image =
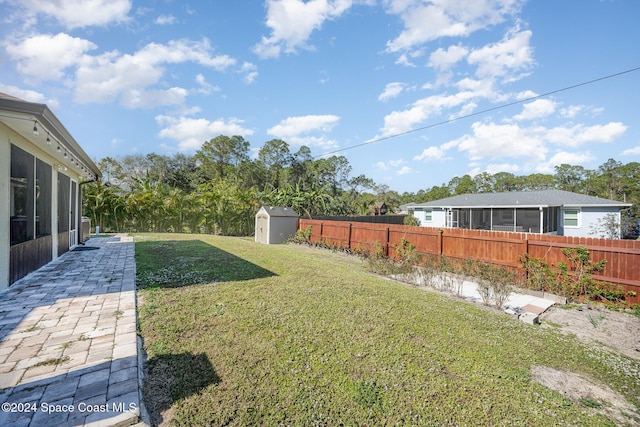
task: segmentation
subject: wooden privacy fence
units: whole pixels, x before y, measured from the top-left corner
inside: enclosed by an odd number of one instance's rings
[[[300,218],[298,227],[302,230],[311,227],[311,241],[356,250],[371,251],[378,243],[387,256],[395,255],[395,247],[399,246],[403,238],[415,246],[416,252],[423,255],[442,256],[454,259],[472,259],[505,267],[512,270],[524,271],[519,257],[527,252],[531,257],[541,259],[552,267],[568,260],[562,252],[565,248],[581,246],[588,248],[592,261],[607,260],[604,270],[592,276],[596,279],[624,286],[627,292],[632,291],[636,293],[626,296],[629,305],[640,304],[640,241],[560,236],[526,233],[519,233],[451,228],[436,228],[386,224],[378,224],[324,220],[317,220]]]

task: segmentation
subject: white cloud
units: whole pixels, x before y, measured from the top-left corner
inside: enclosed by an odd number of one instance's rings
[[[320,29],[325,21],[339,17],[352,6],[352,0],[311,0],[306,2],[302,0],[267,0],[267,13],[266,26],[271,29],[271,35],[262,39],[253,49],[255,53],[264,58],[275,57],[279,56],[281,52],[288,53],[295,53],[299,48],[308,49],[313,48],[306,43],[314,30]]]
[[[59,33],[55,35],[37,35],[25,39],[16,44],[10,44],[5,47],[10,58],[16,62],[16,68],[20,73],[38,80],[59,80],[64,78],[66,68],[75,67],[86,52],[94,49],[98,46],[87,40],[74,37],[64,33]]]
[[[441,71],[449,70],[454,65],[466,57],[469,52],[468,48],[458,45],[451,46],[446,50],[439,48],[430,55],[429,65]]]
[[[391,160],[386,163],[382,161],[377,162],[375,165],[376,168],[384,171],[388,171],[392,169],[392,168],[396,169],[395,174],[401,176],[409,174],[413,172],[413,169],[405,165],[406,161],[402,159],[396,160]]]
[[[523,2],[522,0],[492,0],[458,1],[446,0],[434,1],[412,0],[386,0],[385,4],[388,13],[400,15],[404,25],[404,29],[397,38],[387,43],[387,51],[396,52],[413,48],[418,45],[443,37],[465,37],[478,30],[503,22],[506,17],[517,12]]]
[[[491,164],[487,165],[485,171],[490,174],[495,174],[499,172],[507,172],[516,173],[521,171],[521,167],[519,165],[507,163],[503,163],[501,164]]]
[[[149,93],[148,87],[158,84],[164,74],[163,65],[192,62],[221,71],[235,64],[235,60],[226,55],[211,55],[211,48],[209,42],[205,39],[199,42],[184,40],[171,41],[166,45],[154,43],[150,43],[134,54],[121,54],[115,51],[92,57],[86,55],[80,60],[76,75],[76,90],[75,97],[78,102],[85,103],[91,102],[106,103],[118,100],[124,105],[131,108],[137,108],[140,104],[135,102],[138,93]],[[164,105],[183,102],[177,96],[176,88],[165,90],[151,90],[155,100]]]
[[[589,152],[583,153],[573,153],[565,151],[560,151],[552,156],[548,161],[537,164],[536,171],[540,173],[553,173],[555,170],[555,166],[566,164],[576,165],[590,162],[596,158]]]
[[[409,67],[417,67],[414,63],[409,60],[408,55],[404,54],[401,54],[395,62],[395,64],[404,66]]]
[[[162,16],[158,16],[155,20],[156,25],[171,25],[175,23],[176,22],[176,18],[172,15],[160,15]]]
[[[336,126],[340,119],[340,117],[333,115],[307,115],[303,116],[289,117],[283,120],[277,125],[267,130],[268,134],[285,141],[292,146],[298,146],[305,145],[310,147],[315,146],[325,148],[332,148],[338,146],[335,141],[322,136],[315,136],[319,133],[323,134],[329,132]]]
[[[531,120],[546,117],[552,114],[556,111],[556,104],[554,101],[546,99],[538,99],[530,103],[524,104],[522,113],[515,116],[514,115],[514,119],[519,121],[524,120]]]
[[[611,122],[605,125],[600,125],[586,126],[582,124],[566,127],[560,126],[544,130],[544,137],[551,142],[561,146],[578,147],[585,144],[592,143],[610,143],[614,141],[622,135],[627,130],[627,126],[619,122]]]
[[[586,125],[560,126],[549,128],[540,126],[522,127],[516,123],[501,124],[476,122],[472,126],[472,133],[451,141],[439,147],[430,147],[413,159],[418,160],[440,160],[444,155],[444,149],[449,149],[455,147],[461,152],[465,153],[471,162],[477,162],[487,160],[492,161],[508,158],[524,160],[528,168],[534,168],[539,171],[550,171],[554,165],[563,163],[578,164],[592,159],[592,155],[588,153],[574,153],[566,151],[566,147],[578,147],[591,143],[610,143],[622,135],[627,128],[623,124],[615,122],[604,125],[584,126]],[[547,156],[554,145],[562,147],[563,151],[557,152],[548,160]]]
[[[424,149],[422,153],[414,157],[413,160],[424,161],[442,161],[446,159],[447,149],[442,147],[431,146],[425,149]]]
[[[424,122],[427,118],[440,114],[443,108],[449,109],[463,104],[475,95],[471,92],[467,91],[465,92],[460,92],[454,95],[436,95],[418,100],[413,104],[411,108],[403,111],[394,111],[384,117],[384,127],[381,129],[382,133],[381,137],[394,135],[409,131],[417,124]]]
[[[205,77],[201,74],[197,74],[195,79],[196,83],[201,87],[195,91],[198,93],[204,94],[206,95],[211,93],[212,92],[219,92],[220,88],[211,84],[207,82]]]
[[[501,124],[475,122],[472,126],[473,134],[464,136],[456,140],[457,149],[466,153],[471,160],[507,158],[520,158],[531,160],[543,161],[548,150],[543,139],[537,133],[513,124],[499,125]]]
[[[383,101],[397,97],[403,90],[405,85],[399,82],[393,82],[387,84],[383,93],[379,95],[378,100]]]
[[[165,90],[146,90],[132,89],[122,93],[120,100],[122,104],[128,108],[139,109],[137,108],[147,109],[154,108],[158,106],[175,105],[179,105],[183,104],[189,92],[183,88],[177,87],[173,87]]]
[[[248,62],[244,62],[239,72],[245,75],[244,79],[245,83],[249,84],[253,83],[258,76],[257,66],[255,64]]]
[[[238,118],[220,119],[211,121],[203,118],[191,118],[183,116],[175,117],[164,115],[160,115],[156,117],[156,121],[162,128],[158,134],[160,138],[167,138],[172,139],[178,142],[178,147],[180,151],[195,151],[199,149],[204,142],[219,135],[240,135],[244,137],[252,135],[254,131],[243,126],[244,121]]]
[[[16,86],[11,85],[7,85],[0,83],[0,92],[10,95],[23,100],[42,104],[46,104],[51,110],[56,110],[59,106],[58,100],[54,99],[48,98],[44,95],[36,91],[26,89],[22,89]]]
[[[113,23],[119,23],[129,20],[128,15],[131,9],[132,4],[131,0],[9,0],[9,3],[20,5],[28,15],[46,15],[54,18],[68,29],[82,28],[92,26],[104,26]]]
[[[568,118],[575,118],[584,108],[583,106],[579,106],[571,105],[571,106],[564,108],[563,107],[560,111],[560,115],[563,117]]]
[[[333,115],[307,115],[305,116],[289,117],[283,120],[277,125],[267,130],[268,134],[281,138],[286,138],[314,131],[329,132],[337,123],[341,119],[337,116]]]
[[[410,167],[406,166],[403,166],[402,168],[398,170],[396,174],[399,176],[401,176],[409,174],[413,172],[413,171]]]
[[[480,78],[489,78],[502,77],[510,81],[516,80],[522,76],[514,73],[523,72],[532,66],[534,62],[532,55],[532,50],[530,43],[532,32],[527,30],[518,32],[514,30],[509,32],[500,42],[490,44],[470,52],[468,58],[469,65],[477,65],[476,76]]]
[[[623,151],[623,156],[629,156],[640,155],[640,145],[631,148]]]

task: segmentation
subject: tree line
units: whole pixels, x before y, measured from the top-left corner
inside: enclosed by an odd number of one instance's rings
[[[379,190],[375,183],[364,175],[352,176],[352,167],[344,156],[313,159],[310,148],[303,146],[292,153],[288,144],[280,139],[270,140],[261,147],[255,160],[250,157],[250,144],[242,137],[221,135],[208,141],[193,155],[177,154],[170,156],[154,154],[125,156],[121,158],[108,157],[96,162],[103,174],[102,181],[83,186],[84,214],[90,217],[93,225],[105,231],[164,231],[237,235],[253,234],[254,216],[260,205],[289,206],[303,216],[364,214],[375,201]]]
[[[260,205],[290,206],[302,216],[337,215],[366,215],[374,202],[385,202],[391,210],[405,203],[420,203],[460,194],[490,192],[559,189],[633,203],[629,217],[637,220],[640,197],[640,163],[623,164],[611,159],[595,170],[563,164],[555,168],[555,174],[535,174],[519,176],[506,172],[491,174],[484,172],[472,177],[468,175],[453,178],[447,183],[416,192],[399,193],[363,175],[353,176],[351,166],[344,155],[313,159],[310,148],[303,146],[293,153],[285,141],[278,139],[268,141],[259,150],[255,159],[250,157],[250,144],[241,136],[220,135],[204,143],[194,155],[177,154],[170,156],[152,153],[147,155],[130,155],[118,158],[107,157],[96,162],[103,174],[102,181],[83,186],[84,213],[91,218],[92,224],[104,231],[163,231],[236,235],[253,234],[254,216]]]

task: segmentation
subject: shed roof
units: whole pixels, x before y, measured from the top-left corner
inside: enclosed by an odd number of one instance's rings
[[[542,190],[540,191],[527,191],[509,192],[465,194],[419,204],[412,204],[411,207],[447,207],[470,208],[497,208],[520,207],[584,207],[588,206],[607,207],[630,207],[632,204],[560,190]]]
[[[275,217],[298,217],[298,215],[292,208],[288,207],[266,206],[262,206],[260,210],[264,209],[270,216]]]

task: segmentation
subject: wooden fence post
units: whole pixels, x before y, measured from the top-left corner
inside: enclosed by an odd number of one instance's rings
[[[386,229],[386,241],[385,250],[385,254],[388,258],[389,255],[390,233],[390,229],[388,226]]]
[[[352,223],[349,223],[348,228],[347,246],[345,246],[349,249],[351,249],[351,245],[352,227]]]

